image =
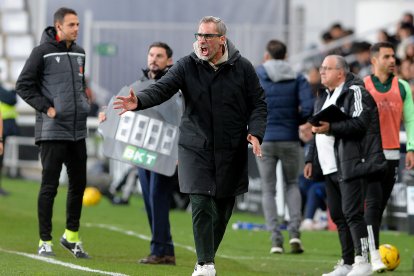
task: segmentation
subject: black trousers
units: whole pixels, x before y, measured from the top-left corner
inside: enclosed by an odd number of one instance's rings
[[[40,147],[40,155],[42,166],[42,178],[40,190],[38,197],[38,215],[40,239],[44,241],[52,240],[52,224],[53,206],[59,183],[59,179],[63,163],[67,169],[69,183],[66,204],[66,229],[73,231],[78,231],[82,207],[82,201],[86,183],[86,164],[87,156],[85,139],[76,142],[64,141],[51,141],[41,142]]]
[[[331,218],[337,227],[342,251],[342,258],[346,264],[353,264],[355,255],[362,255],[361,242],[361,238],[365,238],[368,236],[366,224],[364,218],[364,197],[363,188],[365,184],[365,179],[358,179],[350,181],[344,181],[340,180],[337,173],[333,173],[325,176],[326,182],[326,189],[328,206],[330,211]]]
[[[367,185],[365,195],[366,193],[366,203],[365,218],[367,225],[372,225],[376,248],[380,247],[379,246],[379,235],[380,229],[383,213],[386,207],[391,194],[398,175],[399,160],[387,160],[387,169],[385,175],[373,176]]]
[[[230,197],[217,199],[217,198],[205,195],[190,194],[190,199],[192,210],[193,231],[198,263],[214,262],[215,255],[222,240],[235,203],[235,197]]]

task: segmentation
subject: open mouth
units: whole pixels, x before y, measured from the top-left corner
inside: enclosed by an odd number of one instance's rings
[[[206,56],[208,56],[208,47],[204,46],[200,46],[200,51],[201,55]]]

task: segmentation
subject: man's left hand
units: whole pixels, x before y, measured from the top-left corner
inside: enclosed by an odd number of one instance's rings
[[[312,126],[312,131],[313,133],[322,134],[328,134],[330,129],[330,123],[328,122],[320,121],[320,126]]]
[[[261,158],[262,156],[260,144],[258,139],[254,136],[250,134],[248,134],[247,139],[248,142],[252,144],[253,150],[253,154],[256,156]]]

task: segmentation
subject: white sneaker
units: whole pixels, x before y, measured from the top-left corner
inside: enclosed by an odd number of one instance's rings
[[[382,261],[381,257],[379,253],[379,250],[375,250],[375,251],[370,252],[370,257],[371,261],[372,271],[379,272],[381,272],[385,271],[387,267],[386,266]]]
[[[199,265],[198,262],[195,266],[194,271],[192,274],[192,276],[215,276],[216,274],[216,272],[214,263],[208,263],[203,265]]]
[[[51,242],[47,242],[41,241],[39,246],[38,249],[38,255],[44,257],[51,257],[55,256],[55,254],[52,249],[52,244]]]
[[[360,256],[355,256],[355,261],[353,265],[352,266],[352,270],[346,275],[349,276],[363,276],[372,275],[372,271],[371,264],[367,262],[367,261],[364,257]]]
[[[347,264],[344,264],[344,260],[342,259],[338,261],[338,263],[334,266],[334,270],[331,272],[330,273],[322,274],[322,276],[345,276],[352,270],[352,266]]]
[[[314,230],[313,226],[314,224],[313,220],[308,218],[309,219],[304,219],[301,224],[299,230],[302,231],[312,231]]]
[[[280,254],[284,253],[284,249],[283,246],[273,246],[272,248],[271,246],[270,253],[271,254]]]

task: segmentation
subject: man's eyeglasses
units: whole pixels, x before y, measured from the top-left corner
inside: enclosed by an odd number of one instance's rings
[[[194,35],[196,40],[200,40],[204,38],[205,40],[209,41],[216,37],[220,37],[223,35],[221,34],[207,34],[199,33],[195,33]]]
[[[324,66],[320,66],[319,68],[319,72],[331,71],[332,70],[338,70],[342,68],[330,67]]]

